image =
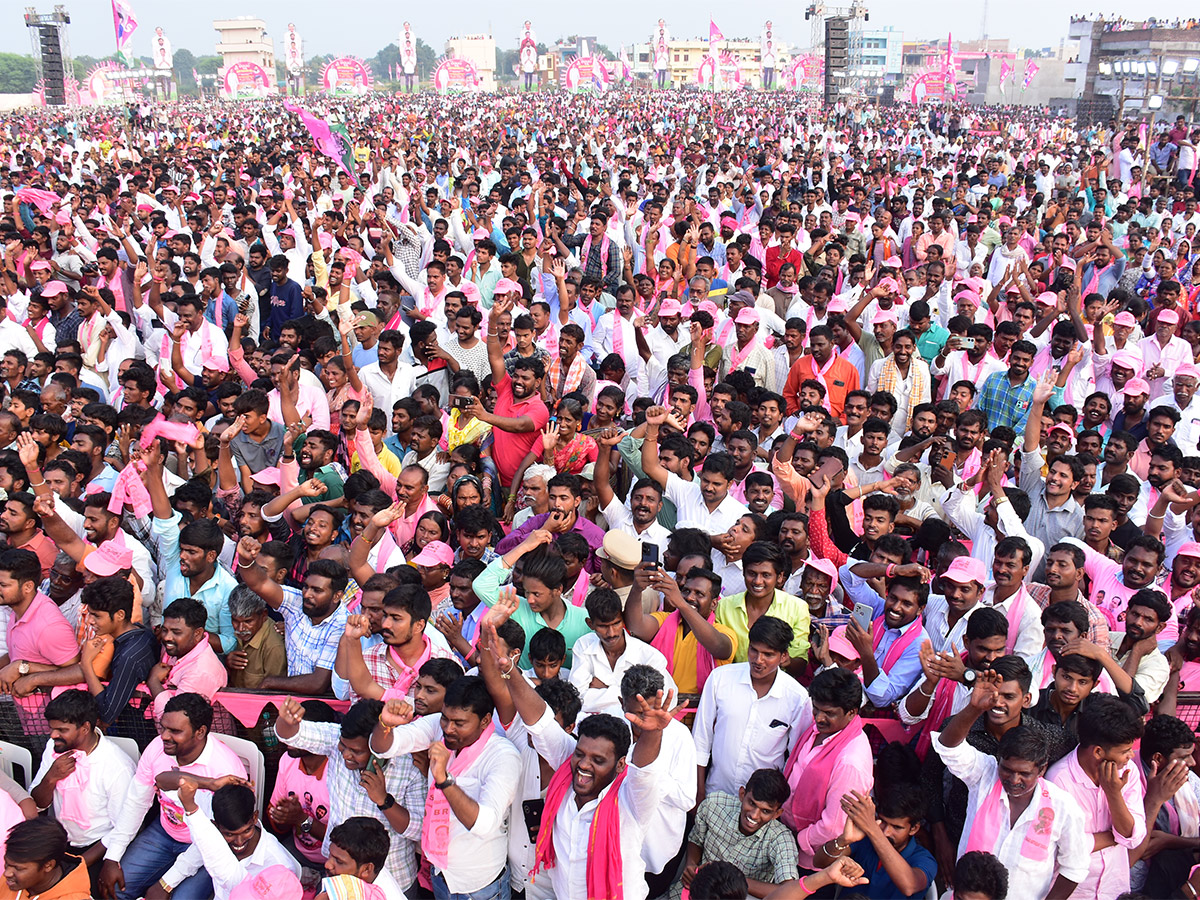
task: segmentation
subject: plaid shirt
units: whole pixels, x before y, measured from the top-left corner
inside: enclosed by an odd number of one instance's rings
[[[391,844],[385,865],[400,886],[412,885],[417,875],[416,848],[420,839],[428,787],[425,779],[415,767],[409,754],[375,761],[384,774],[387,791],[410,815],[409,825],[403,833],[396,832],[361,785],[360,771],[347,769],[339,749],[341,726],[337,724],[301,721],[297,735],[286,742],[289,746],[328,757],[324,778],[331,798],[328,825],[322,851],[327,857],[329,852],[329,835],[335,827],[351,817],[364,816],[383,822]]]
[[[697,810],[695,825],[687,841],[702,848],[700,866],[717,860],[732,863],[749,878],[771,884],[778,884],[798,877],[798,853],[796,840],[786,826],[777,818],[751,836],[743,835],[739,828],[741,805],[737,797],[723,792],[714,792],[704,799]],[[669,895],[672,900],[678,900],[682,891],[682,883],[677,881]]]
[[[50,320],[55,329],[55,341],[60,344],[77,340],[78,329],[85,319],[74,307],[71,312],[57,319],[51,314]]]
[[[394,687],[398,680],[399,673],[390,660],[388,644],[381,642],[363,651],[364,662],[373,680],[384,690]],[[453,651],[426,637],[431,659],[446,658],[459,662]],[[411,703],[415,695],[415,677],[406,692],[406,700]],[[350,696],[351,702],[356,702],[362,698],[351,689]]]
[[[316,626],[303,611],[301,590],[291,587],[283,586],[284,599],[279,608],[285,624],[285,638],[289,676],[308,674],[319,668],[333,671],[339,642],[346,623],[347,613],[344,605],[340,604],[330,616]]]
[[[985,413],[987,417],[989,430],[1002,426],[1012,427],[1020,436],[1028,415],[1037,381],[1033,376],[1027,376],[1024,382],[1014,387],[1009,380],[1008,370],[995,372],[986,379],[979,394],[976,398],[974,406]]]

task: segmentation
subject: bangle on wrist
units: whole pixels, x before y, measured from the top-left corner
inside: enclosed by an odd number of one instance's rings
[[[886,565],[884,574],[886,578],[890,579],[895,568],[895,564],[891,563]]]
[[[30,486],[35,488],[40,487],[46,485],[46,481],[44,479],[40,482],[34,483],[31,482]]]
[[[811,889],[807,886],[806,881],[807,876],[802,876],[798,882],[800,889],[805,897],[811,896],[815,891],[815,889]]]

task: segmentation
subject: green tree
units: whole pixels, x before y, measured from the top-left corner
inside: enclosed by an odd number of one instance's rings
[[[37,70],[35,61],[31,56],[9,53],[0,53],[0,93],[28,93],[32,91],[37,79]]]

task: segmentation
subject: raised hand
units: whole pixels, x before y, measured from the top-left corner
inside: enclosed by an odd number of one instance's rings
[[[352,614],[347,617],[343,635],[354,640],[360,640],[365,637],[369,636],[371,631],[370,622],[367,616],[363,614]]]
[[[305,716],[305,710],[298,700],[293,697],[287,697],[280,708],[278,718],[286,724],[297,728]]]
[[[299,485],[299,491],[301,496],[315,498],[321,496],[328,492],[328,487],[322,482],[315,478],[311,478]]]
[[[388,727],[397,727],[408,724],[413,719],[413,707],[403,699],[388,700],[380,714],[380,723]]]
[[[970,700],[970,705],[975,709],[981,712],[985,712],[996,707],[1000,700],[1000,693],[1002,682],[1001,676],[993,671],[986,671],[978,674]]]
[[[233,439],[242,432],[245,426],[245,415],[240,415],[235,418],[233,423],[224,430],[219,437],[219,441],[221,445],[228,446]]]
[[[626,713],[625,717],[642,732],[649,731],[663,731],[669,724],[679,707],[673,707],[674,692],[669,690],[664,693],[661,689],[650,699],[637,694],[635,709]]]
[[[261,543],[255,539],[249,536],[243,536],[239,541],[236,549],[240,566],[248,566],[254,563],[261,548]]]

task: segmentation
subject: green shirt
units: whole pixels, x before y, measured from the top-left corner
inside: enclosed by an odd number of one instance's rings
[[[935,358],[950,336],[948,330],[935,322],[931,320],[929,328],[918,337],[917,348],[922,359],[929,363]]]
[[[344,482],[339,472],[332,463],[315,470],[306,476],[299,479],[300,484],[308,478],[314,478],[326,486],[326,493],[318,497],[302,497],[302,504],[326,503],[344,497]]]
[[[783,620],[792,627],[794,634],[793,642],[787,650],[792,659],[807,660],[810,631],[810,615],[808,606],[802,599],[777,589],[774,598],[766,614]],[[733,659],[735,663],[746,662],[748,658],[748,615],[745,604],[745,592],[739,594],[721,598],[715,614],[716,623],[730,628],[737,635],[737,645]]]
[[[484,605],[491,607],[498,599],[502,585],[510,580],[511,571],[501,557],[496,557],[473,582],[474,593]],[[563,635],[566,645],[565,667],[570,668],[572,664],[572,647],[579,638],[591,632],[586,620],[586,610],[582,607],[573,605],[564,597],[566,612],[564,617],[555,629]],[[524,670],[532,666],[528,651],[528,646],[533,635],[543,628],[551,627],[540,614],[532,610],[526,599],[521,597],[519,606],[511,618],[523,628],[526,639],[526,647],[521,656],[520,665]]]

